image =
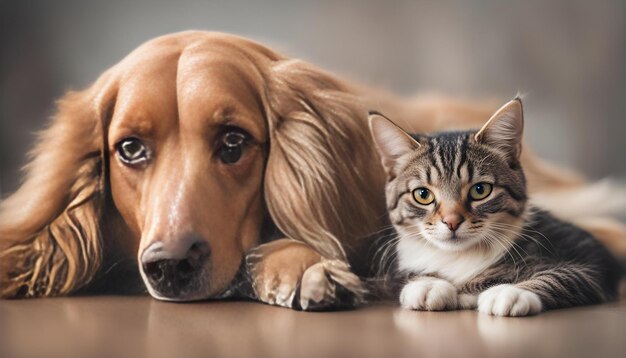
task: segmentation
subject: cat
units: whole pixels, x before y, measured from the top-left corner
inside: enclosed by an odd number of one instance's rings
[[[606,249],[588,233],[528,204],[525,176],[520,163],[524,118],[521,98],[515,98],[499,109],[480,130],[447,132],[430,135],[408,134],[380,113],[370,112],[370,128],[388,178],[385,191],[390,221],[397,235],[395,247],[397,269],[407,281],[400,291],[399,300],[402,307],[415,310],[437,310],[476,309],[482,313],[499,316],[523,316],[537,314],[545,310],[605,302],[616,297],[623,268]]]

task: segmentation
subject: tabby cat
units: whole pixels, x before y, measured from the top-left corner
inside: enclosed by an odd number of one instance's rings
[[[397,234],[397,267],[407,281],[400,291],[400,303],[405,308],[419,310],[477,309],[483,313],[500,316],[522,316],[536,314],[544,310],[604,302],[615,298],[622,271],[621,267],[608,251],[588,233],[527,204],[528,199],[524,174],[520,164],[523,124],[522,100],[516,98],[500,108],[479,131],[445,132],[429,136],[408,134],[379,113],[370,112],[370,128],[388,177],[386,195],[390,220]]]

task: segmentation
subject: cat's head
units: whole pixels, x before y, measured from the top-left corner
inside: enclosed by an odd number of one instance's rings
[[[438,249],[450,251],[459,251],[475,247],[488,248],[508,243],[519,229],[524,214],[527,199],[525,178],[520,163],[520,159],[523,128],[523,111],[521,99],[516,98],[499,109],[480,130],[440,133],[431,135],[409,134],[379,113],[370,113],[370,128],[388,178],[386,189],[387,204],[391,221],[403,240],[426,240]]]

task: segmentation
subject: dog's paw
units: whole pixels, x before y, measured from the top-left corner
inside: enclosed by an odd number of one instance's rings
[[[363,298],[366,292],[359,278],[351,272],[349,267],[345,262],[338,260],[324,260],[308,268],[303,274],[297,299],[300,308],[304,310],[319,310],[357,306],[363,302]]]
[[[354,306],[362,302],[365,291],[359,278],[351,272],[349,267],[345,262],[338,260],[326,260],[305,244],[290,240],[284,239],[259,246],[250,252],[246,258],[247,268],[256,299],[266,303],[295,309],[310,310],[320,310]]]
[[[457,290],[452,284],[447,281],[435,278],[427,277],[422,277],[408,283],[402,288],[400,295],[400,302],[402,307],[414,310],[421,310],[436,311],[454,309],[458,308],[458,295]]]
[[[478,311],[482,313],[498,316],[525,316],[539,313],[542,309],[542,304],[538,295],[530,291],[508,284],[502,284],[490,288],[479,295],[478,300]]]
[[[269,272],[267,271],[262,275],[257,276],[254,280],[253,288],[257,299],[265,303],[290,308],[292,308],[302,271],[299,269],[274,272]]]

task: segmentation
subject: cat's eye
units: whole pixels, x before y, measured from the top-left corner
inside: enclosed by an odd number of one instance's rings
[[[138,139],[133,137],[129,137],[122,140],[116,145],[117,154],[120,160],[125,164],[131,166],[138,166],[144,164],[149,158],[149,150],[142,141]]]
[[[416,202],[422,205],[427,205],[431,204],[434,200],[435,198],[433,193],[429,190],[425,188],[416,188],[412,193],[414,198]]]
[[[469,194],[470,198],[475,201],[483,200],[484,199],[490,195],[492,191],[492,185],[488,183],[480,183],[473,185],[470,189]]]
[[[222,142],[217,151],[217,155],[222,162],[226,164],[233,164],[239,161],[242,156],[244,148],[245,143],[247,139],[247,135],[240,130],[229,130],[224,134],[222,138]]]

